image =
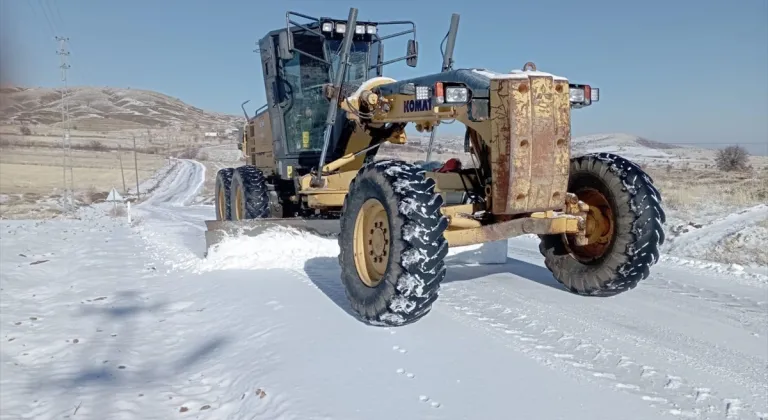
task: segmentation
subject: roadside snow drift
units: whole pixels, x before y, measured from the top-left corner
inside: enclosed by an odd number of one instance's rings
[[[0,324],[2,328],[0,419],[256,419],[607,419],[768,419],[768,327],[766,320],[768,285],[763,277],[745,277],[662,261],[638,288],[613,298],[585,298],[565,292],[544,267],[533,237],[510,239],[502,264],[451,264],[434,309],[418,323],[395,329],[368,326],[358,321],[349,309],[339,277],[337,242],[294,231],[274,230],[255,238],[236,238],[223,242],[204,259],[203,221],[213,215],[211,206],[188,205],[202,185],[203,170],[197,162],[180,160],[149,199],[136,207],[133,227],[124,220],[110,219],[96,205],[80,220],[0,222]]]

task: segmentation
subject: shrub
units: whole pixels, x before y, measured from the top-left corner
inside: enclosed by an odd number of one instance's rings
[[[109,149],[104,144],[97,140],[93,140],[89,142],[89,143],[85,148],[86,150],[101,151],[105,151]]]
[[[749,154],[743,147],[737,145],[733,145],[717,151],[715,162],[718,169],[722,171],[743,171],[748,168]]]

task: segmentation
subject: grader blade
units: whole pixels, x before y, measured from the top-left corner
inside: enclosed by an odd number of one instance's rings
[[[340,225],[338,220],[334,219],[313,219],[291,218],[261,218],[236,221],[226,221],[210,220],[205,222],[207,227],[205,234],[206,248],[208,250],[228,237],[243,236],[257,236],[272,228],[279,227],[286,227],[310,233],[319,236],[333,238],[337,237],[340,231]]]

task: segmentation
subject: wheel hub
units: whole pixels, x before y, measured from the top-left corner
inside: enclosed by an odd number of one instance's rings
[[[241,208],[242,204],[241,191],[240,187],[238,186],[235,191],[235,198],[236,196],[235,205],[235,219],[238,220],[242,220],[242,213]]]
[[[382,280],[387,267],[390,253],[390,237],[388,216],[381,202],[373,198],[366,201],[361,208],[355,223],[355,261],[359,275],[364,284],[370,287],[376,287]]]
[[[383,221],[374,221],[373,227],[370,231],[371,238],[368,242],[369,246],[369,254],[374,258],[374,262],[387,256],[387,247],[389,243],[387,236],[387,229],[384,225]]]
[[[582,246],[576,245],[573,237],[568,237],[566,243],[572,255],[581,261],[588,262],[602,257],[609,249],[613,239],[615,228],[615,224],[613,211],[607,198],[598,190],[591,188],[587,188],[577,192],[578,199],[590,206],[586,216],[586,232],[587,244]]]
[[[226,215],[225,216],[226,211],[225,209],[226,207],[224,191],[223,187],[219,192],[218,197],[218,206],[219,218],[220,220],[224,220]]]

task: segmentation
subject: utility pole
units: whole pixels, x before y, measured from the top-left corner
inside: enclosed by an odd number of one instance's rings
[[[61,79],[64,85],[61,95],[61,102],[62,124],[64,126],[62,140],[63,162],[63,175],[64,191],[65,211],[71,209],[74,204],[74,186],[71,156],[70,127],[69,113],[67,92],[68,88],[67,71],[70,67],[68,63],[68,58],[70,54],[67,48],[68,37],[58,37],[54,38],[59,42],[59,48],[56,52],[60,57]],[[69,172],[70,178],[70,186],[67,185],[67,172]]]
[[[137,203],[140,198],[139,180],[138,173],[137,155],[136,144],[136,139],[134,134],[133,139],[134,163],[135,167],[135,174],[137,193]]]
[[[123,164],[121,146],[119,142],[118,144],[118,157],[120,165],[122,181],[123,189],[123,194],[127,194],[126,184],[125,181]]]

